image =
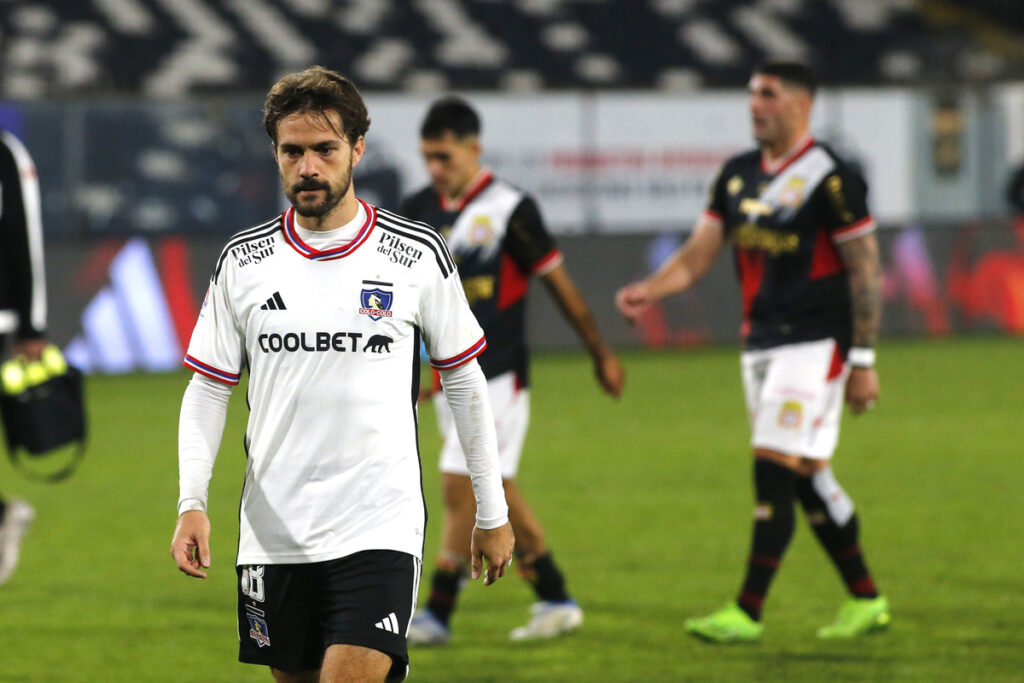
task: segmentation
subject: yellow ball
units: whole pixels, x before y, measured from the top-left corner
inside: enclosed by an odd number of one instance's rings
[[[16,360],[12,360],[3,364],[0,370],[0,379],[5,393],[13,395],[22,393],[26,389],[25,373],[20,362]]]
[[[68,365],[62,353],[58,347],[52,344],[45,347],[42,353],[41,360],[47,371],[51,377],[62,375],[67,371]]]
[[[25,378],[25,382],[29,387],[44,383],[49,378],[49,374],[44,366],[40,361],[31,362],[26,365],[24,374]]]

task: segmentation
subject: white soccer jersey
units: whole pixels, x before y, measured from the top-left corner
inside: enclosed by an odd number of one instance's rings
[[[466,301],[457,272],[442,238],[431,229],[360,201],[366,219],[354,240],[345,246],[321,252],[306,244],[295,230],[293,208],[271,222],[234,235],[220,256],[184,362],[189,368],[227,384],[237,384],[244,365],[249,367],[248,399],[250,414],[245,441],[248,458],[240,515],[238,564],[268,564],[324,561],[367,549],[392,549],[421,557],[425,517],[417,439],[418,350],[421,331],[434,368],[449,369],[471,360],[485,348],[484,336]]]

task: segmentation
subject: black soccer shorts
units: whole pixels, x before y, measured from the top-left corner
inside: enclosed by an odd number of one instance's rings
[[[335,644],[358,645],[389,654],[393,662],[388,681],[403,681],[408,671],[407,631],[416,597],[421,562],[410,554],[389,550],[373,550],[359,552],[339,559],[307,564],[243,565],[237,567],[238,587],[239,661],[268,666],[287,672],[320,669],[326,647]]]

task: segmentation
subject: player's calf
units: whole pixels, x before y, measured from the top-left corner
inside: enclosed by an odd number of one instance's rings
[[[791,540],[795,525],[793,508],[797,475],[793,470],[770,459],[757,457],[754,466],[754,480],[757,503],[755,508],[753,536],[746,576],[736,604],[754,621],[760,621],[763,603],[771,583]]]
[[[437,559],[435,568],[431,581],[431,589],[427,604],[426,609],[441,625],[447,629],[451,615],[455,609],[459,593],[467,581],[469,574],[469,559],[464,557],[456,557],[443,552]]]

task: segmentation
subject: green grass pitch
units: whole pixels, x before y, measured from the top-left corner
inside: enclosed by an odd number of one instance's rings
[[[533,416],[520,480],[546,527],[548,539],[587,618],[580,632],[543,644],[512,644],[506,632],[525,621],[532,594],[514,574],[492,587],[472,584],[463,592],[450,648],[412,651],[412,681],[616,681],[749,680],[976,681],[1021,680],[1024,675],[1024,345],[1020,339],[995,338],[929,342],[888,342],[878,355],[883,397],[875,411],[858,419],[847,415],[834,470],[859,507],[868,562],[892,605],[893,625],[887,633],[852,642],[817,642],[813,631],[831,619],[843,598],[842,586],[802,520],[766,607],[766,631],[762,644],[725,648],[696,643],[682,632],[683,619],[719,607],[735,594],[743,572],[752,505],[747,434],[735,349],[626,354],[627,392],[619,403],[600,395],[584,356],[542,355],[534,363]],[[269,681],[268,671],[236,663],[233,561],[243,460],[244,400],[236,390],[212,487],[213,565],[209,581],[188,580],[176,570],[168,554],[177,488],[176,439],[178,405],[188,376],[183,374],[91,379],[88,386],[92,433],[88,459],[73,480],[53,486],[28,483],[0,462],[0,491],[28,498],[39,511],[18,572],[0,591],[0,681]],[[426,558],[429,569],[439,538],[438,440],[430,406],[421,410],[421,445],[430,518]]]

